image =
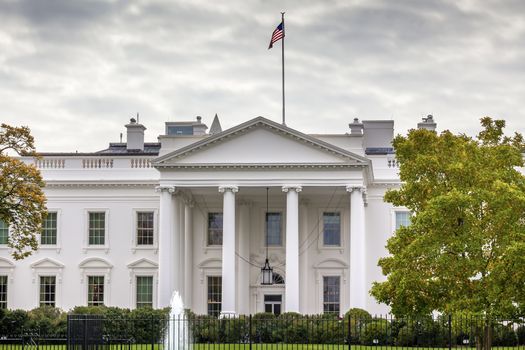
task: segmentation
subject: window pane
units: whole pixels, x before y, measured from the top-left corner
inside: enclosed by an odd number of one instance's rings
[[[88,306],[99,306],[104,305],[104,276],[88,276]]]
[[[339,314],[340,308],[340,276],[323,276],[323,311],[326,313],[335,313]]]
[[[57,212],[48,212],[48,214],[44,220],[42,225],[41,240],[41,245],[56,245],[57,241]]]
[[[7,291],[8,285],[8,277],[6,276],[0,276],[0,309],[7,309],[7,297],[8,289]]]
[[[154,235],[154,212],[137,212],[137,245],[153,245]]]
[[[208,315],[219,316],[221,311],[222,293],[222,276],[208,276],[208,291],[207,293]]]
[[[89,212],[89,245],[105,245],[105,212]]]
[[[266,215],[267,231],[268,234],[266,243],[267,242],[268,246],[282,246],[281,221],[281,213],[275,213],[267,212]]]
[[[341,222],[340,213],[336,212],[324,212],[323,215],[323,241],[325,246],[341,246]]]
[[[4,244],[4,245],[8,243],[8,237],[9,231],[8,226],[4,221],[0,220],[0,244]]]
[[[210,212],[208,215],[208,245],[222,245],[223,231],[223,213],[214,213]]]
[[[395,221],[396,219],[395,226],[396,230],[400,228],[402,226],[409,226],[410,224],[411,219],[410,218],[410,212],[406,211],[396,211],[395,214]]]
[[[136,308],[149,307],[153,307],[153,276],[137,276],[136,281],[136,289],[137,287],[136,294]]]
[[[40,276],[40,306],[48,306],[55,307],[56,293],[56,276]]]

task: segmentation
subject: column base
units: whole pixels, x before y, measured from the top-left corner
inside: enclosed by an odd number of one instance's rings
[[[222,311],[219,316],[219,319],[223,319],[236,318],[237,316],[237,314],[235,312],[231,311]]]

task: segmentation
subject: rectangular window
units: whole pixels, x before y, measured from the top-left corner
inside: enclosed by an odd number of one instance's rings
[[[104,276],[88,276],[88,306],[100,306],[104,305]]]
[[[341,246],[341,217],[339,212],[323,212],[323,242],[325,246]]]
[[[42,224],[41,241],[41,245],[57,245],[57,212],[48,212],[48,213]]]
[[[395,228],[396,230],[400,228],[402,226],[409,226],[411,221],[410,214],[410,212],[406,211],[396,211],[395,214]]]
[[[8,224],[1,220],[0,221],[0,245],[6,245],[8,242],[9,228]]]
[[[323,309],[324,313],[334,313],[339,314],[340,310],[340,276],[323,276]]]
[[[208,284],[207,299],[208,315],[219,317],[221,311],[222,293],[222,276],[208,276]]]
[[[7,309],[7,303],[8,283],[8,276],[3,275],[5,276],[0,276],[0,309]]]
[[[153,308],[153,276],[136,276],[136,307],[139,308],[148,307]]]
[[[137,245],[153,245],[154,237],[154,212],[137,212]]]
[[[223,239],[223,213],[215,212],[209,212],[208,215],[208,245],[222,245]]]
[[[89,245],[105,245],[105,212],[89,212]]]
[[[40,307],[45,306],[55,307],[56,303],[56,276],[40,276],[40,298],[39,303]]]
[[[282,216],[280,212],[266,212],[266,219],[265,224],[267,225],[266,229],[267,235],[265,243],[269,246],[282,246],[282,229],[281,231],[282,225],[281,220]]]

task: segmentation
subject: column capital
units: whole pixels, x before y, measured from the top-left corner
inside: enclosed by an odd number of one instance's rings
[[[175,186],[167,185],[160,185],[155,187],[155,192],[167,192],[171,194],[174,194],[178,192],[178,190]]]
[[[286,192],[293,191],[294,191],[298,193],[302,191],[302,186],[300,185],[283,185],[282,187],[282,191],[288,193]]]
[[[238,187],[234,185],[222,185],[224,186],[219,186],[218,190],[220,193],[224,193],[229,191],[230,192],[234,193],[238,192]]]
[[[354,191],[360,191],[362,193],[366,193],[366,186],[360,185],[347,185],[346,187],[346,191],[350,193],[352,193]]]

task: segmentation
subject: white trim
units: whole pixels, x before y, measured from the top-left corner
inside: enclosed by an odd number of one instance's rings
[[[7,305],[7,309],[11,309],[13,304],[14,298],[14,294],[15,294],[13,289],[14,275],[15,264],[7,258],[0,257],[0,275],[7,276],[7,299],[6,297]]]
[[[132,224],[131,241],[132,251],[134,254],[137,250],[141,251],[153,251],[156,255],[158,252],[158,229],[159,225],[158,223],[159,217],[157,208],[147,207],[142,208],[132,208]],[[140,212],[153,212],[153,245],[137,245],[137,227],[138,219],[137,214]]]
[[[90,250],[103,250],[108,255],[110,248],[110,240],[109,227],[110,229],[109,221],[110,217],[109,216],[109,208],[84,208],[84,226],[83,233],[84,231],[83,238],[84,236],[83,243],[83,247],[82,249],[85,254]],[[98,212],[105,212],[105,220],[104,245],[89,245],[89,213],[95,213]]]
[[[37,234],[38,244],[38,248],[37,252],[41,250],[56,250],[56,254],[60,254],[62,246],[61,243],[62,216],[62,210],[59,208],[47,208],[48,213],[56,213],[57,217],[56,218],[56,244],[52,245],[42,245],[41,242],[41,232]]]
[[[49,258],[45,258],[31,264],[32,279],[34,300],[34,306],[39,308],[40,302],[40,276],[55,276],[56,280],[55,291],[55,307],[60,308],[62,307],[62,284],[64,264]]]
[[[323,313],[324,300],[323,299],[323,277],[328,276],[340,276],[340,316],[349,308],[349,301],[347,298],[348,293],[347,290],[347,271],[349,267],[347,263],[339,259],[328,258],[313,266],[315,274],[315,282],[317,286],[316,291],[316,297],[315,299],[317,304],[315,308],[319,314]]]
[[[405,207],[395,207],[390,210],[390,222],[391,232],[392,236],[395,232],[396,230],[396,213],[399,212],[408,212],[410,216],[410,210],[409,210]]]
[[[136,281],[137,277],[145,276],[153,278],[152,303],[153,308],[157,308],[158,302],[158,264],[148,259],[142,258],[131,263],[127,265],[129,270],[130,294],[130,309],[136,309],[136,290],[137,286]]]
[[[268,246],[268,251],[276,253],[285,253],[286,245],[286,209],[282,207],[275,207],[269,206],[268,211],[270,213],[281,213],[281,245],[272,245]],[[266,233],[265,229],[266,219],[266,207],[264,206],[259,209],[260,221],[260,230],[261,234],[259,236],[259,247],[261,247],[260,251],[266,253]]]
[[[318,207],[318,218],[319,222],[318,229],[318,237],[317,244],[318,252],[323,250],[332,251],[339,251],[342,255],[346,248],[346,239],[345,239],[347,232],[346,227],[347,227],[346,223],[348,210],[343,207]],[[340,217],[340,246],[330,245],[324,245],[324,213],[339,213]]]
[[[93,257],[84,260],[79,264],[79,268],[81,272],[80,280],[82,292],[82,305],[88,306],[88,276],[104,276],[104,306],[111,306],[110,301],[111,292],[110,294],[111,273],[113,265],[103,258]]]
[[[224,219],[223,207],[208,207],[203,211],[204,215],[203,222],[202,221],[203,230],[202,245],[203,253],[206,254],[210,251],[222,251],[222,245],[208,245],[208,225],[209,213],[223,213],[223,221]],[[224,234],[224,226],[223,228],[223,236]]]
[[[201,294],[199,299],[201,300],[201,310],[196,309],[195,312],[201,314],[206,315],[208,310],[207,309],[208,304],[207,301],[207,280],[208,276],[218,276],[222,277],[222,259],[218,258],[210,258],[203,261],[197,266],[199,271],[200,286]]]

